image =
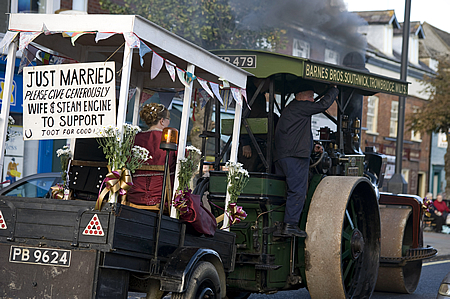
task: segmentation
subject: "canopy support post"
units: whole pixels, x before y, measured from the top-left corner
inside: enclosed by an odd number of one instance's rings
[[[182,116],[180,125],[179,140],[178,145],[177,160],[175,176],[174,182],[173,195],[174,195],[179,186],[178,174],[180,170],[179,161],[185,157],[186,142],[187,138],[190,110],[193,86],[193,81],[189,82],[189,87],[186,86],[184,92],[183,105]],[[195,65],[189,63],[187,66],[187,72],[194,74],[195,69]],[[174,207],[170,207],[170,216],[173,218],[177,218],[177,211]]]

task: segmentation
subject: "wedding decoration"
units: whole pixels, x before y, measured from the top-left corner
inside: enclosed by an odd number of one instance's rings
[[[69,199],[70,191],[68,187],[68,179],[67,181],[68,174],[69,162],[72,157],[71,151],[68,145],[64,145],[64,146],[56,151],[57,157],[61,158],[60,159],[61,165],[61,175],[63,182],[62,184],[58,184],[51,187],[52,197],[56,199],[62,199],[67,200]]]
[[[140,127],[124,124],[122,133],[119,128],[111,125],[105,127],[97,133],[99,137],[97,140],[104,153],[108,163],[108,173],[100,189],[102,190],[99,195],[95,209],[100,210],[105,196],[110,191],[110,203],[116,202],[117,198],[114,194],[118,192],[118,195],[125,196],[132,185],[131,173],[134,173],[136,169],[140,168],[147,160],[152,158],[149,154],[148,150],[139,146],[134,146],[134,141],[136,134],[140,131]],[[107,186],[103,189],[103,185]]]
[[[225,209],[224,213],[216,219],[218,223],[224,220],[225,214],[229,220],[227,228],[232,225],[238,223],[246,218],[247,214],[242,207],[237,205],[238,198],[247,184],[249,180],[249,176],[248,171],[243,168],[241,163],[228,161],[225,166],[228,170],[227,181],[227,190],[230,198],[228,205]]]
[[[189,187],[193,174],[198,167],[202,155],[201,151],[197,148],[193,146],[186,146],[186,157],[179,161],[179,170],[178,177],[179,185],[176,191],[174,200],[173,205],[178,211],[180,216],[188,212],[189,212],[188,201],[191,200],[191,193],[192,191]]]

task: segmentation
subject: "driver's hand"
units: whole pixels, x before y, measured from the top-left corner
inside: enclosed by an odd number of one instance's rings
[[[323,149],[322,145],[318,144],[315,144],[314,149],[314,153],[321,153],[319,154],[323,153]]]
[[[252,151],[250,145],[246,145],[242,147],[242,153],[244,157],[249,158],[252,156]]]

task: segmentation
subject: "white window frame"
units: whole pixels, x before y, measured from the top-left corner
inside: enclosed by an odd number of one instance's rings
[[[438,144],[436,145],[440,148],[447,148],[448,144],[448,138],[446,137],[449,135],[441,131],[438,133],[437,134]]]
[[[52,14],[56,11],[60,9],[60,4],[61,0],[39,0],[45,2],[46,3],[42,5],[45,7],[45,11],[38,13]],[[18,13],[18,4],[19,0],[11,0],[11,13]]]
[[[375,96],[369,96],[368,99],[368,107],[366,119],[366,125],[367,129],[366,133],[374,134],[378,134],[377,130],[378,110],[379,101],[379,97]],[[371,125],[369,127],[369,121],[371,121]]]
[[[310,58],[310,45],[308,42],[294,38],[293,40],[292,49],[292,55],[298,57],[306,58]]]
[[[411,140],[414,141],[418,142],[422,142],[421,135],[420,131],[411,130]],[[418,112],[420,108],[417,106],[413,106],[413,112],[414,114]]]
[[[338,65],[340,60],[340,56],[338,52],[330,49],[325,49],[325,55],[324,62]]]
[[[397,136],[398,117],[398,101],[392,101],[391,104],[391,115],[390,119],[389,136],[392,137],[396,138]]]

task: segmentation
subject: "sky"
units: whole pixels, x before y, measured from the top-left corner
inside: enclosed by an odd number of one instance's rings
[[[450,4],[450,0],[411,0],[411,11],[410,20],[415,21],[426,22],[440,29],[450,33],[450,23],[449,18]],[[404,13],[406,0],[344,0],[349,11],[361,11],[384,10],[395,9],[395,14],[399,22],[404,22]]]

